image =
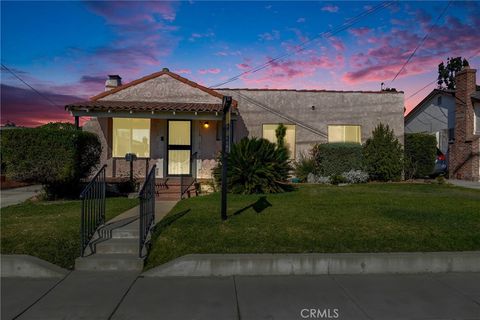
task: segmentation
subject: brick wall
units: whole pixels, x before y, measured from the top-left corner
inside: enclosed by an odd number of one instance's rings
[[[480,145],[479,137],[474,135],[474,112],[471,95],[476,89],[476,70],[466,67],[456,75],[456,92],[455,96],[456,100],[455,111],[455,139],[454,143],[450,145],[449,156],[449,167],[450,177],[456,179],[480,181],[479,173],[480,159],[479,153]]]

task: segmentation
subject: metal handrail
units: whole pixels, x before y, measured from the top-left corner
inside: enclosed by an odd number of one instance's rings
[[[105,223],[106,192],[106,169],[107,165],[103,165],[80,194],[80,198],[82,202],[81,211],[81,225],[80,230],[81,252],[82,258],[85,254],[85,250],[96,231],[99,226]]]
[[[196,161],[198,152],[194,152],[190,157],[190,160],[189,158],[192,174],[192,176],[190,177],[182,175],[180,178],[180,197],[182,200],[184,195],[196,181]]]
[[[147,240],[148,235],[155,220],[155,178],[156,164],[151,169],[139,193],[140,206],[139,223],[139,257],[142,257],[142,252]]]

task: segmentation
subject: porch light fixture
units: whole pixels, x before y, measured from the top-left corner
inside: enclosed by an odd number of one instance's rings
[[[111,113],[111,109],[108,109],[108,113]]]
[[[198,112],[196,110],[194,114],[197,115],[198,115]]]
[[[131,109],[129,113],[132,114],[133,114],[133,111]]]
[[[207,121],[206,120],[203,124],[203,128],[206,129],[208,129],[210,126],[209,122]]]
[[[175,113],[177,112],[173,111],[173,115],[177,114]]]
[[[151,114],[154,114],[154,110],[153,111],[152,109]]]

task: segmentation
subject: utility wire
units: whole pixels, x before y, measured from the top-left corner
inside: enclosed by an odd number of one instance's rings
[[[57,104],[45,95],[36,89],[24,80],[15,72],[6,66],[5,64],[1,63],[2,70],[3,69],[7,71],[28,87],[33,91],[43,98],[47,101],[54,106],[60,108],[63,112],[64,108]]]
[[[405,101],[406,101],[413,97],[428,87],[434,83],[438,81],[438,79],[435,79],[423,87],[412,94],[406,98],[405,97]],[[474,54],[467,58],[467,61],[476,56],[480,53],[480,52],[479,52],[474,53]]]
[[[450,0],[445,7],[438,17],[436,19],[432,26],[431,26],[427,32],[418,44],[414,50],[409,56],[400,69],[396,74],[392,80],[390,82],[390,86],[396,79],[413,57],[416,53],[417,51],[423,44],[429,36],[431,32],[443,15],[444,15],[451,4],[452,0]]]
[[[218,87],[234,81],[247,74],[252,74],[266,68],[276,61],[280,60],[304,50],[306,45],[321,38],[325,38],[327,39],[342,31],[346,30],[358,22],[363,18],[388,7],[393,5],[394,1],[388,2],[385,1],[378,5],[364,11],[354,17],[349,19],[341,25],[328,31],[320,33],[319,35],[311,39],[302,42],[295,47],[297,47],[293,52],[289,52],[279,56],[275,58],[270,59],[264,63],[243,72],[222,82],[209,87],[211,88],[216,88]]]
[[[284,114],[271,107],[264,104],[246,95],[245,95],[238,91],[235,90],[233,91],[248,102],[269,112],[274,114],[307,130],[313,133],[326,138],[327,134],[312,127],[294,118]]]

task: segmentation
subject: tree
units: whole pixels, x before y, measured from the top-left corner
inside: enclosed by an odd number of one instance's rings
[[[379,124],[372,132],[372,137],[367,140],[364,147],[364,158],[367,171],[373,180],[384,181],[396,181],[401,179],[403,167],[403,153],[402,146],[398,139],[396,138],[392,129],[390,129],[388,125]]]
[[[444,89],[455,90],[455,77],[456,73],[460,71],[464,67],[469,65],[468,61],[465,59],[462,60],[462,57],[457,57],[455,58],[451,57],[447,58],[447,62],[446,67],[443,61],[438,66],[438,74],[437,83],[439,89]]]

